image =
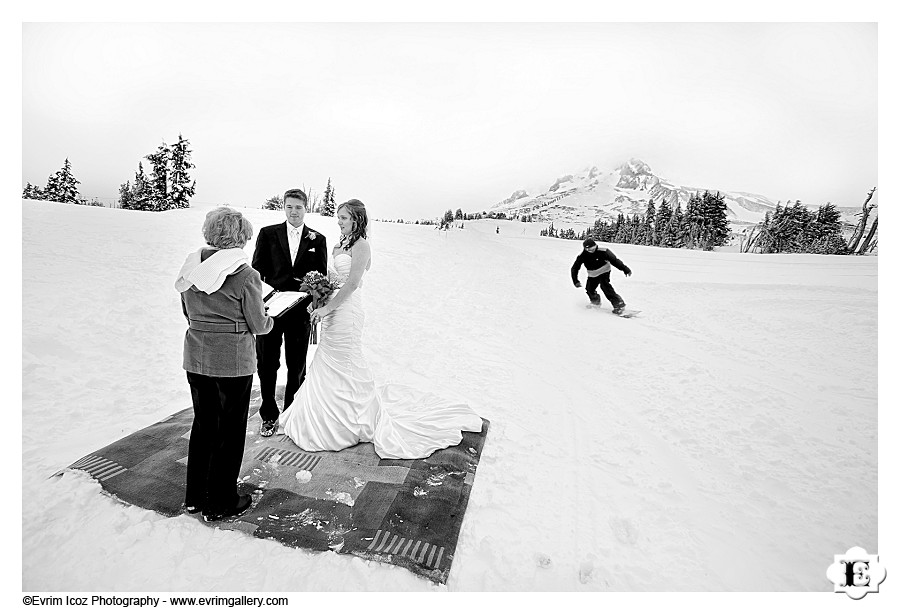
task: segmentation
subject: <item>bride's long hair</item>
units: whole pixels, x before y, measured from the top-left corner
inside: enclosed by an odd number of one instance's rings
[[[335,211],[335,216],[341,208],[347,208],[349,214],[353,223],[352,229],[346,241],[347,245],[343,248],[349,250],[359,238],[367,238],[368,217],[365,206],[362,202],[357,199],[351,199],[339,205]],[[346,240],[342,240],[342,243]]]

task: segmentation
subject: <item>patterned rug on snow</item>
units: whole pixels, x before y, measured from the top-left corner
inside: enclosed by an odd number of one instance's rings
[[[253,506],[239,518],[213,523],[209,526],[243,531],[258,538],[272,538],[288,546],[353,555],[406,568],[437,583],[446,583],[489,425],[485,419],[480,433],[464,432],[461,443],[422,460],[381,460],[367,442],[339,452],[306,453],[280,432],[269,439],[258,436],[258,390],[254,389],[239,488],[239,492],[252,494]],[[69,468],[84,471],[99,481],[104,490],[125,502],[172,517],[183,513],[187,454],[193,411],[189,408],[125,437],[73,463]]]

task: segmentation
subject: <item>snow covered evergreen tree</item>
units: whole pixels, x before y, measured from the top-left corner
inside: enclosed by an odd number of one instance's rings
[[[264,204],[262,208],[268,210],[283,210],[284,206],[283,199],[281,195],[274,195],[267,200]]]
[[[700,199],[698,211],[700,222],[700,232],[698,236],[698,246],[705,250],[711,250],[715,247],[722,246],[727,242],[730,235],[730,225],[727,218],[727,206],[723,197],[719,193],[713,194],[706,191]]]
[[[320,210],[321,215],[331,217],[335,216],[335,205],[336,207],[334,192],[330,177],[329,177],[322,200]]]
[[[196,181],[191,179],[189,172],[195,167],[191,160],[190,142],[179,133],[178,142],[173,145],[170,152],[171,169],[169,201],[172,208],[186,208],[190,207],[189,200],[195,193]]]
[[[673,247],[685,247],[690,245],[690,225],[686,219],[686,215],[682,209],[680,201],[679,200],[673,213],[672,224],[672,230],[674,237]]]
[[[43,192],[40,187],[33,185],[29,182],[28,182],[23,190],[22,199],[41,200],[45,200]]]
[[[613,227],[613,235],[611,240],[616,243],[626,243],[626,223],[624,214],[619,213],[616,219],[616,221]]]
[[[163,141],[156,151],[144,157],[152,164],[149,179],[149,198],[145,205],[143,210],[161,211],[173,208],[168,195],[168,172],[171,153],[168,145]]]
[[[652,245],[657,245],[657,241],[655,224],[656,218],[656,208],[652,196],[649,200],[642,226],[642,230],[640,238],[640,244],[654,246]]]
[[[634,214],[630,221],[630,226],[628,234],[628,243],[633,244],[638,244],[640,234],[642,227],[642,220],[638,214]]]
[[[139,162],[138,169],[135,174],[134,181],[130,186],[129,198],[123,199],[120,185],[120,207],[124,209],[145,210],[152,210],[152,192],[149,180],[145,173],[141,162]]]
[[[666,247],[673,247],[675,238],[673,223],[673,210],[664,198],[656,212],[655,225],[655,245]]]
[[[692,194],[688,201],[682,221],[682,246],[694,248],[699,242],[700,235],[702,231],[702,218],[700,214],[700,197],[696,194]]]
[[[59,195],[61,198],[58,202],[72,203],[76,203],[80,201],[79,191],[77,186],[80,182],[74,177],[69,160],[66,158],[62,169],[58,173],[58,181]]]
[[[768,213],[756,229],[757,235],[750,247],[762,253],[796,253],[847,254],[849,250],[846,240],[842,237],[842,225],[839,211],[831,203],[821,206],[814,216],[798,199],[792,206],[789,200],[787,206],[783,207],[779,202],[772,214]]]
[[[43,191],[43,200],[47,200],[64,203],[78,203],[80,199],[77,186],[80,182],[74,177],[69,160],[66,157],[63,167],[52,175],[48,177],[47,185]]]
[[[125,183],[120,185],[119,192],[119,198],[117,204],[119,208],[126,209],[132,209],[133,192],[130,181],[126,181]]]

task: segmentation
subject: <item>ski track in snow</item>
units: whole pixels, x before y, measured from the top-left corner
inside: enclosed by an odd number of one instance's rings
[[[187,516],[170,519],[105,498],[96,482],[75,471],[55,480],[47,477],[82,456],[191,404],[180,356],[184,323],[173,281],[186,253],[199,246],[204,209],[152,214],[24,201],[23,211],[23,393],[23,589],[64,591],[541,590],[832,590],[823,572],[832,556],[855,544],[877,552],[876,445],[877,258],[749,255],[610,245],[635,272],[630,279],[613,270],[613,286],[641,316],[628,320],[585,307],[587,296],[568,279],[580,243],[537,237],[518,222],[466,222],[466,229],[441,232],[432,227],[373,223],[373,267],[365,278],[366,350],[378,382],[403,382],[466,401],[492,422],[446,587],[435,586],[403,569],[338,554],[306,551],[207,527]],[[307,223],[334,244],[338,232],[333,220],[308,214]],[[256,228],[284,220],[279,212],[245,210]]]

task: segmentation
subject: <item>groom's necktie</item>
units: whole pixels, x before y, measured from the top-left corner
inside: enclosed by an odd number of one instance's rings
[[[291,263],[293,264],[296,259],[301,237],[300,229],[292,228],[290,231],[290,236],[289,241],[291,257]]]

